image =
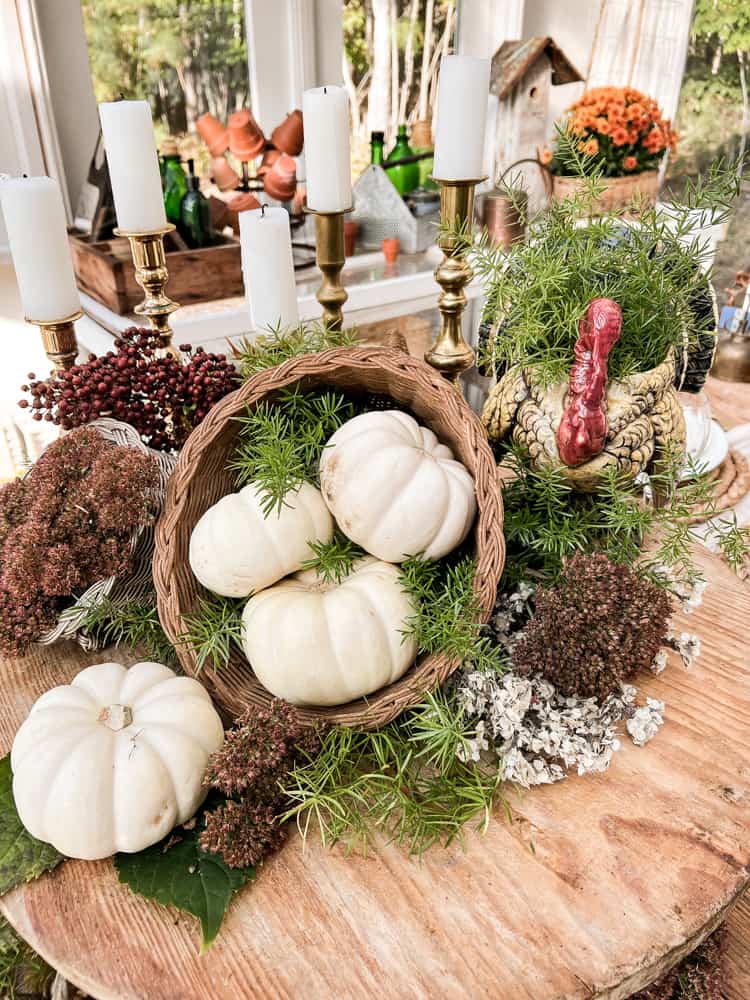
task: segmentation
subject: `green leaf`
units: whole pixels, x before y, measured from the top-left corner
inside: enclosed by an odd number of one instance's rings
[[[126,884],[133,892],[166,906],[172,906],[191,914],[200,920],[203,935],[201,953],[205,952],[215,940],[233,895],[255,876],[255,868],[234,869],[227,866],[219,855],[204,851],[199,844],[199,822],[191,830],[179,829],[165,840],[138,853],[115,855],[114,861],[120,882]]]
[[[65,858],[54,847],[31,836],[24,827],[17,812],[12,790],[12,774],[10,764],[10,755],[6,755],[0,762],[0,896],[19,884],[33,880],[45,872],[57,866]]]

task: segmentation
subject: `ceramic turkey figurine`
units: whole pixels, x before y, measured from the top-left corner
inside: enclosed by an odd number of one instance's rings
[[[575,490],[595,492],[606,469],[615,467],[621,475],[634,477],[669,448],[685,449],[685,422],[675,386],[676,362],[673,350],[658,367],[615,381],[608,381],[608,357],[621,332],[622,316],[619,305],[609,298],[592,299],[580,321],[569,380],[543,387],[532,369],[515,366],[508,369],[491,392],[484,407],[483,420],[491,441],[499,442],[512,433],[513,440],[527,449],[532,465],[558,467]]]
[[[607,366],[609,353],[619,338],[622,326],[622,313],[617,303],[609,299],[593,299],[579,323],[579,335],[574,348],[575,361],[570,373],[568,400],[557,430],[556,439],[560,458],[566,466],[575,467],[601,453],[605,444],[607,428]]]

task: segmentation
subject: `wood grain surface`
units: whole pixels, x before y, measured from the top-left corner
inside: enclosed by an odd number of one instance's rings
[[[56,871],[4,897],[1,909],[23,936],[71,981],[98,998],[169,1000],[250,997],[254,998],[471,997],[546,1000],[553,998],[627,997],[691,950],[725,915],[750,877],[750,665],[745,635],[750,593],[715,556],[700,556],[711,581],[701,608],[676,627],[699,631],[704,649],[695,667],[687,672],[673,655],[663,676],[646,680],[640,691],[667,701],[665,727],[645,750],[626,744],[605,776],[576,778],[513,798],[513,823],[498,815],[485,836],[469,835],[466,848],[436,849],[417,862],[389,847],[366,859],[323,850],[311,839],[305,849],[297,836],[263,868],[259,880],[235,899],[219,939],[206,956],[198,957],[198,932],[192,919],[137,898],[117,882],[110,863],[67,862]],[[4,752],[34,699],[53,684],[67,681],[84,665],[107,657],[83,654],[72,646],[57,646],[2,665],[0,751]]]
[[[704,649],[694,669],[686,672],[673,655],[665,675],[644,682],[641,692],[667,701],[665,726],[648,748],[623,747],[607,775],[570,780],[513,798],[513,823],[498,815],[483,839],[470,833],[465,849],[433,850],[421,861],[411,861],[390,847],[369,858],[348,858],[294,838],[233,903],[219,939],[206,956],[198,957],[198,933],[194,920],[136,898],[117,882],[110,863],[71,862],[0,900],[0,908],[32,946],[74,983],[101,1000],[210,1000],[214,998],[360,998],[375,993],[389,998],[488,997],[506,1000],[629,996],[689,952],[728,912],[750,877],[750,655],[746,638],[750,593],[713,555],[700,557],[711,580],[702,608],[676,625],[700,633]],[[52,685],[69,681],[81,667],[108,657],[66,645],[40,650],[23,660],[0,661],[0,752],[5,752],[35,698]],[[729,1000],[748,1000],[750,990],[750,904],[745,897],[729,917]],[[750,387],[709,381],[714,415],[727,427],[750,420]]]

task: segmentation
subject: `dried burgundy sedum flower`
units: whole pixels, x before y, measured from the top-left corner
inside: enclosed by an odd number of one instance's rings
[[[726,926],[722,924],[694,951],[655,983],[633,995],[632,1000],[722,1000],[726,995],[726,973],[724,961],[727,937]]]
[[[239,385],[239,375],[225,355],[208,353],[199,347],[193,352],[190,345],[181,345],[184,361],[162,353],[158,335],[151,330],[132,327],[115,340],[115,349],[98,358],[91,353],[87,362],[39,381],[30,373],[30,383],[21,387],[32,399],[22,399],[18,404],[23,408],[31,407],[34,419],[51,421],[67,429],[82,426],[101,416],[107,415],[131,424],[151,448],[168,451],[179,449],[192,429],[200,423],[213,405]]]
[[[274,699],[269,709],[250,708],[236,720],[235,727],[227,733],[225,745],[210,758],[205,779],[206,785],[217,788],[231,799],[206,816],[206,827],[201,836],[201,845],[205,850],[221,854],[228,866],[237,868],[255,865],[282,844],[286,837],[286,831],[275,818],[283,811],[284,801],[280,785],[296,761],[317,753],[320,745],[318,731],[302,726],[292,705]]]
[[[130,541],[133,531],[149,519],[159,478],[158,465],[151,456],[107,441],[94,428],[81,428],[58,440],[47,449],[24,480],[14,480],[0,488],[0,651],[20,656],[54,622],[71,597],[101,579],[124,574],[130,567]]]
[[[517,672],[529,675],[540,673],[562,694],[603,699],[619,689],[621,682],[650,665],[664,641],[672,608],[666,592],[633,571],[630,567],[616,564],[603,554],[579,554],[569,560],[557,587],[538,591],[535,597],[535,611],[513,651],[513,663]]]

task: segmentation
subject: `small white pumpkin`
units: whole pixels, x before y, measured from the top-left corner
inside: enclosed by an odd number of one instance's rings
[[[312,554],[308,544],[312,541],[330,542],[333,535],[333,520],[318,490],[309,483],[303,483],[299,489],[288,493],[280,510],[276,508],[266,517],[263,508],[263,494],[252,482],[238,492],[224,496],[204,513],[193,529],[189,546],[189,563],[196,578],[210,591],[228,597],[247,597],[250,593],[259,591],[298,569]]]
[[[463,465],[454,459],[450,449],[439,442],[435,434],[407,414],[399,411],[362,413],[342,425],[329,440],[320,460],[320,481],[324,500],[344,533],[368,552],[387,562],[400,562],[410,556],[422,555],[425,559],[439,559],[464,541],[477,513],[473,478]]]
[[[258,679],[271,693],[296,705],[338,705],[364,696],[400,678],[412,663],[417,653],[415,638],[404,638],[405,621],[416,612],[412,601],[402,589],[397,567],[366,556],[357,562],[343,582],[327,584],[320,580],[315,570],[303,571],[250,598],[243,612],[243,648]]]
[[[194,679],[176,676],[168,667],[152,662],[140,662],[128,669],[115,662],[93,665],[78,673],[70,685],[54,687],[39,698],[16,734],[12,749],[13,792],[20,819],[32,836],[50,843],[67,857],[91,860],[107,857],[117,852],[135,852],[154,844],[193,815],[206,795],[202,783],[209,755],[223,746],[223,725],[205,689]]]

